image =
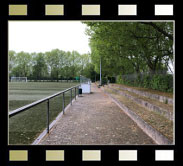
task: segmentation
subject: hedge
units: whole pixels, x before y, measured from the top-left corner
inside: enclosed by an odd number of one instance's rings
[[[121,84],[125,84],[125,85],[141,87],[148,88],[165,92],[173,92],[173,75],[169,74],[149,74],[151,75],[145,74],[136,74],[134,75],[130,75],[118,76],[117,79],[117,83]]]

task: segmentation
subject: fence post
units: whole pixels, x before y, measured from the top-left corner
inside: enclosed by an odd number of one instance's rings
[[[75,101],[76,99],[76,86],[75,88]]]
[[[70,100],[71,106],[72,104],[72,88],[71,89]]]
[[[47,133],[49,133],[49,98],[47,101]]]
[[[62,104],[63,113],[64,115],[65,105],[65,95],[63,91],[63,95]]]

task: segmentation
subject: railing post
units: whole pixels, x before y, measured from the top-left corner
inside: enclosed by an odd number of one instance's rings
[[[63,113],[64,115],[65,105],[65,93],[69,91],[70,89],[71,91],[71,96],[70,101],[71,99],[71,106],[72,104],[72,89],[76,88],[75,89],[75,100],[78,93],[78,97],[79,95],[79,86],[81,85],[78,85],[78,86],[70,88],[67,89],[67,90],[59,92],[59,93],[49,96],[43,99],[39,100],[27,105],[14,110],[10,112],[9,113],[9,118],[10,118],[30,108],[34,107],[34,106],[44,102],[47,102],[46,106],[47,108],[47,122],[49,126],[49,117],[50,117],[49,112],[49,101],[50,99],[62,94],[63,94],[63,99],[62,103],[63,107]],[[48,133],[49,131],[49,127],[48,128]]]
[[[76,99],[76,86],[75,88],[75,101]]]
[[[49,133],[49,98],[47,101],[47,133]]]
[[[72,106],[72,89],[71,87],[70,99],[70,102]]]
[[[63,113],[64,115],[65,105],[65,95],[63,91],[63,95],[62,104]]]

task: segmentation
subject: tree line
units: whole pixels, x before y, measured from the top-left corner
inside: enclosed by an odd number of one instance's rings
[[[26,77],[29,79],[38,80],[42,80],[46,79],[47,80],[73,80],[80,76],[81,75],[83,75],[89,78],[92,78],[95,73],[94,72],[94,67],[92,63],[91,62],[90,54],[81,54],[76,51],[69,52],[71,51],[66,52],[62,50],[56,49],[51,50],[51,51],[43,53],[42,52],[38,53],[34,53],[20,52],[16,53],[15,51],[10,50],[9,53],[9,77],[11,78],[12,76],[19,77]]]
[[[156,77],[142,77],[147,80],[140,80],[140,83],[134,85],[144,84],[144,83],[150,87],[148,79],[152,80],[154,84],[161,84],[161,79],[163,85],[171,79],[172,83],[173,77],[169,77],[165,79],[157,77],[157,74],[161,73],[166,74],[169,72],[173,73],[172,67],[174,63],[173,50],[173,22],[82,22],[87,25],[86,33],[89,37],[89,45],[91,49],[91,54],[79,54],[77,51],[67,52],[57,49],[55,49],[49,52],[41,53],[31,53],[21,52],[17,53],[13,51],[9,51],[9,76],[26,77],[29,79],[52,79],[56,80],[63,79],[75,79],[78,75],[83,75],[93,80],[98,80],[100,71],[100,60],[102,64],[102,77],[110,79],[115,78],[120,78],[116,81],[124,83],[129,82],[129,80],[126,81],[122,75],[139,74],[146,73],[150,73]]]
[[[102,73],[103,77],[114,77],[118,78],[119,82],[125,83],[125,81],[122,77],[122,75],[138,74],[147,73],[153,75],[165,74],[169,73],[173,73],[172,67],[174,62],[173,53],[173,22],[82,22],[88,26],[86,33],[90,38],[91,56],[92,62],[95,67],[95,70],[98,74],[100,71],[100,59],[102,63]],[[168,83],[170,78],[173,82],[173,77],[168,77]],[[158,85],[158,80],[156,75],[155,80]],[[145,80],[146,84],[149,81]],[[148,79],[153,79],[152,77]],[[163,83],[166,81],[162,81]],[[129,80],[126,81],[129,82]],[[138,86],[138,84],[135,85]]]
[[[86,34],[90,36],[91,58],[97,72],[99,72],[100,58],[102,59],[103,75],[111,75],[126,74],[144,72],[154,72],[162,70],[166,71],[171,70],[170,63],[173,63],[173,22],[84,22],[88,27]]]

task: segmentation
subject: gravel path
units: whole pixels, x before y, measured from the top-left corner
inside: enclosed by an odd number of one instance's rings
[[[56,123],[55,127],[51,130],[50,134],[45,137],[39,144],[46,145],[67,145],[65,144],[74,145],[88,145],[86,144],[95,145],[108,145],[137,144],[155,144],[152,139],[148,136],[138,127],[134,121],[133,121],[105,94],[93,83],[91,88],[92,92],[91,94],[83,94],[81,98],[80,96],[67,111],[65,115]]]

